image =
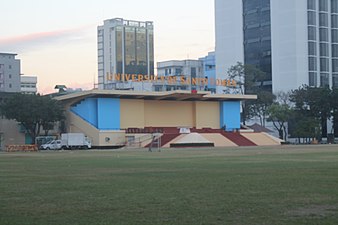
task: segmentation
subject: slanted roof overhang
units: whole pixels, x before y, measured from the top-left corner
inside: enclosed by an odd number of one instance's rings
[[[109,90],[95,90],[78,92],[76,93],[67,94],[55,97],[55,99],[61,101],[70,102],[79,101],[88,98],[108,98],[131,99],[154,100],[158,100],[187,101],[234,101],[249,100],[253,100],[257,99],[257,95],[250,95],[216,94],[211,94],[211,92],[205,91],[198,91],[195,93],[188,91],[184,91],[180,90],[164,92],[145,92],[131,91]]]

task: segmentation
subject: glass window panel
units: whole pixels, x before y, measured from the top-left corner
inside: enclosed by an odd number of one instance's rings
[[[321,26],[328,27],[328,14],[326,13],[320,13],[319,16],[319,25]]]
[[[316,10],[316,1],[314,0],[308,0],[308,9],[312,10]]]
[[[310,72],[309,75],[309,86],[314,87],[318,86],[317,85],[317,73],[315,72]]]
[[[328,11],[328,0],[319,0],[319,10],[322,11]]]
[[[334,28],[338,28],[338,15],[332,15],[331,18],[331,27]]]
[[[309,71],[316,71],[317,69],[317,59],[314,57],[309,57]]]
[[[320,28],[320,41],[324,42],[328,42],[329,41],[328,36],[328,29],[326,28]]]
[[[331,0],[331,12],[334,13],[338,13],[338,0]]]
[[[338,73],[332,75],[333,79],[333,86],[337,88],[338,88]]]
[[[329,74],[325,73],[321,73],[320,75],[320,79],[321,83],[320,85],[321,87],[325,87],[329,86]]]
[[[338,44],[333,44],[332,47],[332,57],[338,57]]]
[[[327,58],[321,58],[320,61],[320,71],[323,72],[329,72],[329,59]]]
[[[317,53],[316,48],[316,42],[309,42],[308,46],[309,50],[307,51],[309,51],[309,55],[314,55],[314,57]]]
[[[137,74],[136,67],[136,37],[135,28],[131,27],[125,27],[125,74]]]
[[[331,31],[332,37],[332,41],[331,39],[332,43],[338,43],[338,29],[332,29],[332,33]]]
[[[332,62],[332,71],[334,72],[338,72],[338,59],[333,59]]]
[[[315,27],[309,26],[308,29],[308,39],[311,40],[316,40],[316,31]]]
[[[312,11],[309,11],[308,14],[308,25],[316,25],[316,13]]]
[[[122,69],[123,62],[122,64],[123,60],[122,47],[123,43],[122,38],[122,27],[116,27],[115,31],[116,31],[116,50],[116,67],[118,67],[114,70],[116,70],[116,73],[120,73],[121,75],[123,72],[123,67]]]
[[[327,43],[320,43],[320,56],[327,56],[328,58],[329,54],[329,44]]]

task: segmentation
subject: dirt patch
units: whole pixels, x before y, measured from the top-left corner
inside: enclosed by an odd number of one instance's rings
[[[338,207],[333,205],[313,205],[311,206],[298,208],[293,210],[288,211],[287,214],[292,216],[299,217],[323,217],[331,215],[336,214],[338,213]]]

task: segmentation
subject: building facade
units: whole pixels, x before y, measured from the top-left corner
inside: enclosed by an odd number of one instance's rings
[[[204,76],[208,79],[208,85],[204,88],[208,91],[211,91],[212,93],[216,93],[216,86],[214,82],[211,82],[216,80],[216,63],[215,52],[209,52],[208,55],[199,59],[200,60],[202,61],[203,65]]]
[[[0,92],[20,92],[21,87],[20,86],[20,60],[15,58],[17,54],[4,53],[0,53]]]
[[[189,60],[173,60],[161,62],[157,62],[157,75],[161,77],[177,77],[175,82],[162,81],[154,82],[153,87],[154,91],[161,91],[182,90],[205,90],[205,85],[198,84],[196,85],[186,82],[180,82],[180,77],[184,75],[185,79],[204,78],[203,61],[201,60],[193,60],[187,59]]]
[[[263,85],[274,92],[294,90],[305,84],[314,87],[338,87],[338,0],[254,0],[215,0],[216,26],[216,60],[217,76],[225,77],[227,70],[238,62],[255,65],[267,74],[267,78]]]
[[[36,94],[37,92],[37,77],[35,76],[23,76],[22,74],[21,79],[21,92],[27,94]]]
[[[129,81],[121,82],[122,81],[117,82],[112,75],[117,74],[129,74],[154,75],[154,43],[153,22],[146,21],[144,22],[139,21],[125,20],[121,18],[115,18],[113,19],[105,20],[103,25],[97,27],[98,45],[98,87],[100,90],[107,89],[119,89],[136,88],[132,85],[138,85]]]

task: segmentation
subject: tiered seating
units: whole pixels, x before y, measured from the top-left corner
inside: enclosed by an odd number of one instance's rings
[[[239,133],[233,132],[224,132],[223,130],[222,135],[230,140],[239,146],[257,146],[256,144],[243,136]]]

